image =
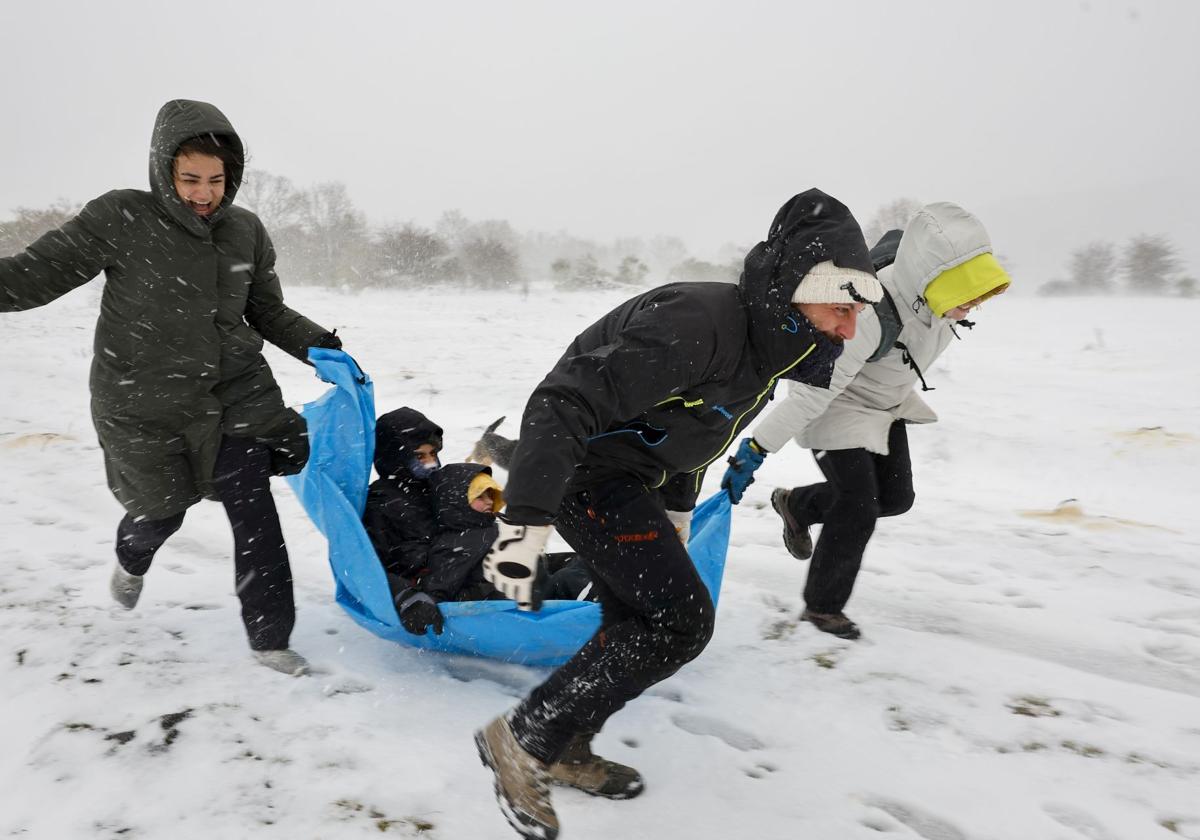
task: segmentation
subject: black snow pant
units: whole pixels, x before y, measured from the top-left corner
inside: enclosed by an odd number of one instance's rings
[[[656,494],[633,478],[609,481],[566,497],[556,522],[557,530],[588,564],[602,612],[602,624],[595,635],[512,712],[511,727],[520,745],[539,760],[553,762],[576,735],[595,735],[613,713],[653,685],[669,677],[703,650],[713,633],[715,611],[709,595]]]
[[[789,498],[789,508],[801,525],[823,524],[810,563],[804,598],[808,610],[819,613],[841,613],[849,600],[867,544],[873,533],[877,518],[903,514],[911,508],[914,500],[910,454],[905,424],[897,420],[889,430],[888,455],[879,455],[862,448],[839,450],[814,450],[813,454],[826,479],[821,483],[792,489]]]
[[[249,440],[225,437],[220,446],[214,472],[214,487],[231,523],[234,539],[235,583],[251,648],[255,650],[286,649],[294,625],[295,613],[290,566],[276,507],[270,491],[271,457],[268,447]],[[145,575],[158,549],[183,524],[184,516],[182,512],[164,519],[136,521],[127,514],[118,525],[116,551],[119,563],[130,574]]]

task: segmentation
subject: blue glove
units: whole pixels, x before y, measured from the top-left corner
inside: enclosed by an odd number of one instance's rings
[[[729,464],[720,486],[728,492],[731,502],[736,505],[740,502],[745,491],[754,480],[753,474],[763,463],[766,453],[752,438],[745,438],[741,442],[735,454],[728,459]]]

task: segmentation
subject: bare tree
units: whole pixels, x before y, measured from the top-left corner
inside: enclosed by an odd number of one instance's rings
[[[629,255],[623,258],[614,277],[615,283],[634,286],[640,286],[649,272],[648,266],[635,256]]]
[[[899,198],[879,208],[863,228],[864,236],[869,247],[874,245],[889,230],[897,229],[904,230],[923,205],[918,200],[910,198]]]
[[[407,224],[402,227],[388,227],[379,231],[376,236],[374,253],[376,260],[378,279],[397,284],[410,283],[427,284],[443,278],[445,259],[451,250],[444,240],[431,231],[411,224]]]
[[[489,238],[481,239],[476,238],[470,240],[463,245],[458,254],[468,278],[473,284],[483,288],[504,288],[522,281],[518,258],[515,250],[499,240]]]
[[[0,257],[19,253],[43,234],[58,228],[78,214],[80,207],[60,199],[48,208],[33,208],[19,207],[14,210],[12,219],[0,222]]]
[[[344,184],[337,182],[327,182],[318,185],[304,195],[306,199],[301,214],[301,222],[305,236],[302,256],[306,261],[311,280],[326,284],[342,283],[357,286],[368,285],[370,281],[367,227],[364,215],[354,207]]]
[[[734,261],[724,264],[715,264],[693,258],[688,258],[671,268],[668,274],[668,282],[737,282],[742,266],[741,260]]]
[[[550,266],[551,276],[557,288],[566,289],[570,287],[570,281],[572,273],[572,265],[571,261],[565,258],[559,257],[552,262]]]
[[[1173,246],[1164,235],[1140,235],[1132,239],[1123,252],[1121,268],[1128,287],[1132,291],[1153,294],[1162,294],[1168,290],[1171,277],[1179,271],[1180,263]]]
[[[460,248],[466,243],[471,223],[458,209],[444,211],[435,224],[435,231],[451,248],[456,250]]]
[[[570,282],[572,288],[583,290],[602,288],[606,285],[610,275],[602,269],[594,256],[589,253],[574,261],[572,268]]]
[[[1070,268],[1070,282],[1079,292],[1087,294],[1109,294],[1114,290],[1117,270],[1117,258],[1115,248],[1111,242],[1095,241],[1073,251],[1071,259]]]
[[[255,213],[271,233],[300,224],[307,199],[304,193],[296,188],[288,178],[257,170],[247,170],[238,191],[237,198],[238,203]]]

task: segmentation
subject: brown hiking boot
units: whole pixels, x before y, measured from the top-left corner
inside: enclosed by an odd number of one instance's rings
[[[494,772],[494,788],[500,809],[511,826],[526,840],[555,840],[559,831],[559,824],[550,799],[546,765],[524,750],[516,740],[506,718],[502,715],[474,734],[481,761]]]
[[[801,525],[791,512],[788,503],[791,490],[784,488],[776,488],[771,495],[771,503],[774,510],[784,520],[783,540],[785,546],[791,555],[797,559],[804,560],[811,558],[813,551],[813,544],[808,527]]]
[[[801,620],[810,622],[820,631],[834,635],[840,638],[853,640],[860,638],[861,632],[855,623],[842,613],[818,613],[805,609],[800,616]]]
[[[615,799],[629,799],[637,796],[645,789],[641,774],[636,769],[596,756],[591,749],[592,735],[578,735],[573,739],[557,762],[549,765],[548,772],[551,783],[576,788],[591,795]]]

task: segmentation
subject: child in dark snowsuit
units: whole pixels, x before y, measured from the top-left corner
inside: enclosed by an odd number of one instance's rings
[[[433,473],[429,479],[438,530],[429,543],[426,569],[413,586],[394,595],[402,624],[409,632],[421,635],[432,625],[436,634],[442,631],[443,619],[435,604],[442,602],[488,600],[505,598],[483,577],[482,562],[497,537],[496,515],[504,503],[502,489],[493,477],[489,467],[472,463],[445,465]],[[586,566],[573,552],[546,555],[546,574],[538,586],[541,600],[562,599],[589,599],[591,581]]]
[[[362,522],[385,569],[401,623],[411,634],[424,634],[430,626],[440,635],[444,620],[436,604],[445,601],[485,600],[503,597],[482,577],[482,561],[498,536],[494,517],[503,505],[502,489],[486,466],[470,463],[441,466],[436,454],[442,449],[442,429],[418,411],[404,407],[381,416],[376,423],[375,466],[380,478],[371,484]],[[572,553],[546,555],[546,570],[536,590],[540,599],[591,599],[591,579],[585,565]]]
[[[495,517],[504,502],[500,487],[492,477],[490,468],[477,464],[461,463],[444,466],[431,475],[429,488],[435,514],[436,532],[429,542],[425,569],[410,586],[394,595],[401,623],[408,632],[421,635],[431,626],[437,634],[442,632],[443,618],[436,605],[440,602],[482,600],[503,597],[482,577],[482,561],[497,536]]]

